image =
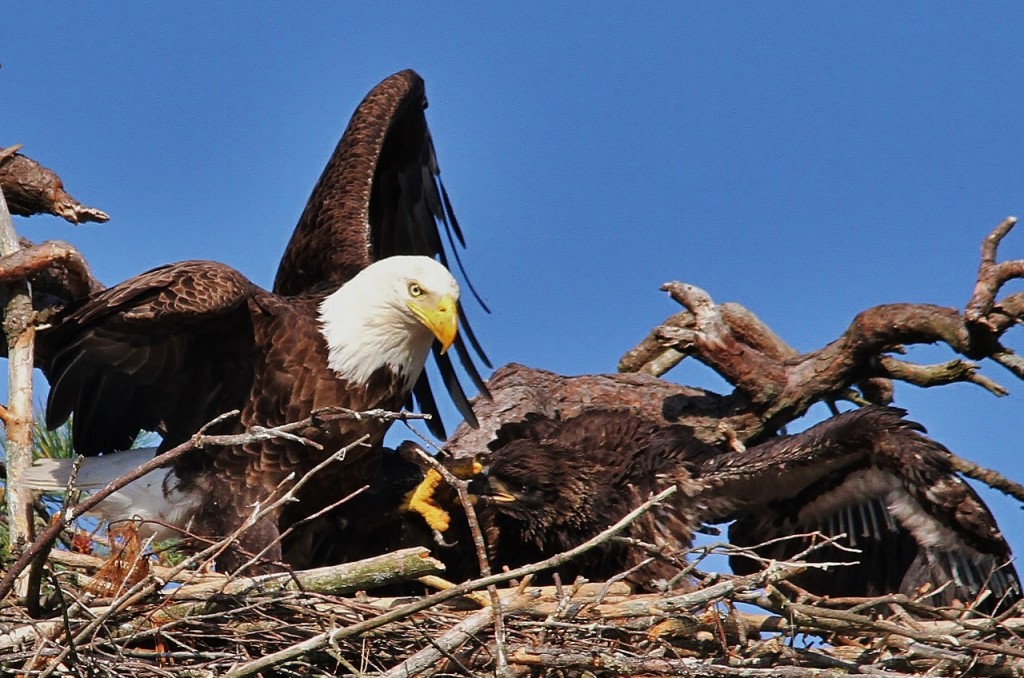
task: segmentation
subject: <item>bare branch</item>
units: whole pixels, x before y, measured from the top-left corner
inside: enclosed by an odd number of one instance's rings
[[[8,404],[4,411],[3,421],[6,429],[7,480],[5,493],[10,543],[17,549],[32,537],[31,494],[20,481],[32,462],[32,430],[33,426],[32,379],[35,331],[31,297],[27,283],[19,280],[8,284],[2,290],[4,305],[3,327],[8,358]],[[11,255],[20,248],[2,188],[0,188],[0,255]]]
[[[984,324],[994,331],[995,327],[986,319],[996,303],[996,295],[1003,284],[1010,279],[1024,277],[1024,261],[997,262],[998,247],[1005,236],[1010,232],[1017,222],[1016,216],[1006,217],[984,240],[981,249],[982,253],[976,285],[964,313],[967,322]]]
[[[886,404],[892,399],[891,379],[904,380],[924,387],[962,381],[976,384],[996,395],[1005,395],[1007,390],[990,378],[978,374],[975,364],[960,359],[929,366],[913,365],[885,355],[909,344],[942,342],[957,353],[973,360],[989,358],[1024,380],[1024,360],[999,343],[1000,334],[1024,320],[1024,293],[1012,294],[999,301],[995,296],[1007,280],[1024,277],[1024,261],[997,262],[997,247],[1017,221],[1010,216],[985,239],[974,295],[963,315],[955,309],[925,304],[887,304],[860,312],[842,336],[822,349],[799,355],[751,313],[734,304],[716,305],[705,290],[675,281],[661,287],[688,310],[671,316],[622,358],[619,369],[660,375],[688,354],[699,359],[736,387],[736,394],[753,407],[764,426],[759,432],[772,430],[803,414],[813,402],[843,398]],[[861,390],[859,396],[848,390],[855,385]]]
[[[81,298],[89,294],[102,290],[103,286],[93,275],[83,256],[74,246],[62,241],[49,241],[36,245],[22,239],[22,249],[8,254],[0,259],[0,283],[11,283],[28,278],[39,291],[49,293],[67,301]]]
[[[1011,480],[994,470],[986,468],[950,453],[950,459],[955,470],[969,477],[979,481],[1024,503],[1024,485]]]
[[[30,216],[36,214],[51,214],[62,218],[74,224],[89,222],[104,222],[109,220],[109,216],[103,211],[82,205],[65,191],[61,179],[55,173],[22,154],[16,152],[20,146],[0,150],[0,187],[7,196],[11,213],[20,216]]]
[[[918,365],[884,355],[879,358],[879,364],[887,377],[924,387],[961,382],[975,383],[998,397],[1008,396],[1008,391],[996,382],[978,373],[978,365],[957,358],[943,363],[931,365]]]
[[[336,419],[353,419],[370,416],[383,418],[403,419],[414,415],[377,411],[362,413],[340,408],[329,408],[316,412],[304,420],[261,431],[256,434],[212,435],[198,434],[188,441],[155,457],[132,471],[123,475],[80,503],[56,517],[14,564],[9,568],[0,584],[0,601],[11,592],[16,577],[28,566],[30,562],[46,549],[67,525],[91,510],[110,495],[132,482],[157,469],[165,466],[175,459],[192,450],[214,445],[236,445],[268,439],[280,432],[291,432]]]

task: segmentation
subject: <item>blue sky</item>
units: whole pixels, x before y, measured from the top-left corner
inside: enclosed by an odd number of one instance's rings
[[[1024,212],[1019,166],[1023,154],[1024,64],[1018,53],[1024,15],[1017,4],[898,3],[589,3],[576,9],[490,3],[58,3],[6,2],[1,10],[0,145],[24,143],[26,152],[59,172],[73,195],[112,214],[111,223],[73,228],[48,217],[17,221],[20,232],[33,239],[62,238],[77,244],[108,285],[165,262],[199,257],[224,261],[268,287],[293,224],[356,104],[373,85],[399,68],[414,67],[427,81],[429,119],[446,184],[470,243],[465,263],[495,314],[468,309],[496,365],[516,361],[565,373],[613,371],[620,355],[676,307],[657,287],[672,278],[700,285],[717,300],[744,303],[799,350],[814,350],[839,335],[858,311],[881,302],[912,301],[962,307],[972,290],[981,238],[1005,216]],[[969,384],[922,390],[899,384],[896,401],[954,451],[1019,478],[1023,385],[992,364],[984,370],[1013,391],[1001,400]],[[985,493],[1019,554],[1024,552],[1024,529],[1016,503]],[[723,382],[690,361],[668,375],[679,382],[725,390]],[[1023,232],[1009,236],[1002,256],[1024,257]],[[945,350],[914,350],[912,358],[932,362],[950,357]],[[1019,330],[1007,343],[1023,350]]]

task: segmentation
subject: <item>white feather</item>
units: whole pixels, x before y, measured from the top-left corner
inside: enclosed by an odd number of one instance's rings
[[[409,309],[409,284],[415,281],[425,290],[438,295],[448,295],[457,301],[459,294],[458,284],[447,269],[435,260],[422,256],[395,256],[380,260],[367,267],[322,302],[320,309],[320,320],[329,351],[328,365],[340,377],[364,384],[375,371],[382,367],[388,367],[405,377],[406,390],[410,389],[421,373],[434,338],[430,331]]]
[[[906,489],[897,477],[890,473],[877,468],[871,468],[851,473],[845,481],[833,490],[822,495],[802,508],[800,514],[802,521],[807,522],[812,515],[829,515],[853,506],[858,506],[871,497],[882,499],[888,510],[913,536],[922,547],[931,548],[941,547],[950,548],[963,543],[956,533],[932,517]]]
[[[177,489],[175,477],[171,469],[158,469],[113,493],[97,505],[90,513],[110,522],[131,519],[140,519],[139,534],[144,538],[166,539],[179,536],[174,527],[184,528],[201,503],[201,497],[196,492],[183,492]],[[73,488],[87,492],[95,492],[119,477],[153,458],[155,448],[138,448],[99,456],[83,458]],[[33,464],[22,478],[23,485],[31,490],[53,493],[65,492],[74,461],[70,459],[40,459]]]

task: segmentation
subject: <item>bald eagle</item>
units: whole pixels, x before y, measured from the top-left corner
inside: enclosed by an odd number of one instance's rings
[[[444,226],[451,249],[462,236],[439,176],[432,141],[425,122],[423,82],[413,71],[402,71],[381,82],[360,104],[310,198],[281,261],[273,293],[259,288],[234,269],[214,261],[189,261],[163,266],[72,303],[39,339],[40,364],[51,385],[45,421],[52,428],[71,417],[75,450],[88,458],[80,474],[87,484],[103,485],[124,471],[123,451],[143,429],[161,433],[159,452],[179,445],[220,414],[237,408],[241,415],[213,432],[240,432],[255,425],[274,426],[306,418],[315,409],[330,406],[397,409],[414,396],[425,411],[438,413],[423,367],[432,349],[447,389],[469,423],[476,421],[446,352],[453,345],[471,379],[487,392],[458,329],[460,287],[450,272],[438,225]],[[261,551],[271,562],[282,557],[278,536],[287,525],[359,488],[375,471],[386,423],[366,419],[333,422],[298,433],[322,445],[323,453],[282,437],[233,447],[196,450],[154,478],[143,478],[99,507],[108,518],[143,517],[209,537],[226,535],[242,525],[278,487],[289,487],[326,456],[367,435],[367,446],[354,449],[307,486],[297,502],[249,527],[217,565],[232,569]],[[62,489],[66,468],[46,464],[30,473],[28,484],[41,489]],[[487,360],[466,323],[463,332],[481,360]],[[438,418],[432,430],[444,435]]]
[[[850,552],[831,547],[811,554],[809,560],[856,563],[847,566],[808,570],[791,581],[821,596],[866,596],[900,592],[939,605],[982,600],[982,609],[1002,608],[1021,597],[1021,586],[1007,544],[982,500],[951,468],[947,449],[922,434],[921,426],[903,419],[903,410],[871,406],[838,415],[799,434],[775,438],[741,452],[720,450],[695,438],[690,427],[651,420],[630,411],[595,408],[564,420],[535,414],[501,426],[490,443],[487,469],[470,487],[482,501],[476,509],[486,533],[493,568],[515,567],[561,553],[600,533],[659,490],[674,484],[678,492],[628,527],[623,535],[647,544],[665,555],[645,564],[652,551],[614,540],[559,569],[564,581],[579,575],[599,581],[627,571],[627,580],[644,589],[660,588],[680,570],[680,561],[671,555],[690,546],[694,532],[704,524],[734,520],[729,540],[766,558],[785,559],[805,550],[815,537],[783,538],[814,533],[834,538]],[[473,576],[476,559],[463,549],[439,550],[458,575]],[[759,565],[748,558],[736,555],[731,561],[737,573],[753,572]]]

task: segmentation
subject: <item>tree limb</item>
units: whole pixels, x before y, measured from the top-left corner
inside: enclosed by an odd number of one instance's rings
[[[16,550],[32,537],[31,494],[21,483],[21,477],[32,463],[32,431],[33,427],[32,378],[35,330],[30,289],[25,281],[17,280],[6,285],[2,290],[4,301],[3,328],[8,358],[8,402],[2,417],[6,431],[7,477],[5,496],[8,520],[9,542]],[[0,188],[0,255],[9,255],[18,251],[19,245],[2,188]]]
[[[31,159],[17,152],[22,146],[18,145],[0,150],[0,187],[7,197],[11,213],[20,216],[31,216],[37,214],[52,214],[74,224],[89,222],[106,222],[110,217],[102,210],[82,205],[65,191],[60,177],[50,170]]]
[[[959,354],[974,360],[991,359],[1024,380],[1024,360],[998,342],[1005,330],[1024,320],[1024,293],[1011,294],[1001,301],[995,297],[1007,280],[1024,277],[1024,261],[996,262],[997,246],[1017,221],[1012,216],[999,225],[986,239],[974,293],[963,315],[953,308],[924,304],[890,304],[873,307],[858,314],[842,336],[819,350],[799,355],[752,314],[733,304],[716,305],[708,293],[698,287],[677,282],[667,283],[661,288],[688,310],[670,317],[620,360],[620,369],[659,374],[683,356],[691,355],[721,374],[753,406],[766,431],[773,430],[802,415],[815,402],[841,397],[853,386],[858,386],[866,401],[887,405],[891,398],[890,378],[927,386],[963,381],[976,384],[997,395],[1006,394],[1003,386],[976,373],[976,366],[960,359],[933,366],[914,365],[885,355],[909,344],[942,342]]]

